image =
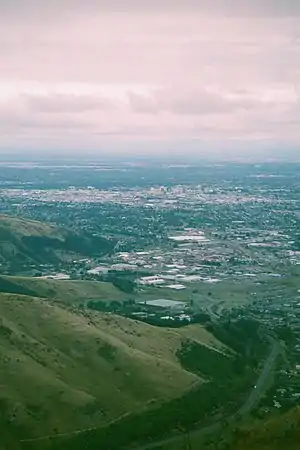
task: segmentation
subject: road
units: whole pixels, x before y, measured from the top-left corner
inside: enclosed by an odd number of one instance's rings
[[[253,387],[248,397],[242,406],[234,415],[229,418],[230,421],[234,421],[239,416],[249,413],[256,405],[267,389],[268,383],[268,377],[275,364],[278,355],[280,351],[280,344],[273,338],[269,336],[269,338],[271,345],[271,350],[266,360],[265,361],[259,376],[256,382],[256,387]],[[98,426],[69,432],[52,435],[23,439],[19,441],[24,443],[28,442],[33,442],[42,441],[50,439],[57,439],[64,437],[81,434],[101,428]],[[137,450],[149,450],[154,449],[162,445],[172,444],[179,440],[182,440],[182,435],[177,435],[158,441],[152,442],[134,449]],[[221,426],[221,422],[217,422],[213,424],[202,428],[196,429],[190,433],[191,438],[195,434],[204,436],[218,430]],[[112,421],[111,423],[116,422],[130,414],[128,412],[122,416]]]
[[[244,415],[250,412],[258,403],[260,399],[266,391],[268,383],[268,377],[275,364],[275,363],[280,351],[280,345],[277,341],[272,338],[269,338],[272,344],[271,351],[268,357],[265,361],[264,365],[255,386],[252,390],[247,400],[237,413],[241,415]]]
[[[232,421],[236,421],[238,416],[242,416],[248,414],[258,403],[268,388],[268,378],[272,370],[275,366],[276,360],[280,352],[280,343],[270,336],[268,338],[271,344],[271,349],[264,363],[261,371],[255,385],[251,389],[250,393],[241,408],[227,420]],[[182,434],[154,442],[135,448],[134,450],[151,450],[163,445],[168,445],[182,440]],[[190,433],[190,437],[203,435],[204,436],[218,430],[221,426],[221,422],[217,422],[213,424],[202,428],[196,429]]]

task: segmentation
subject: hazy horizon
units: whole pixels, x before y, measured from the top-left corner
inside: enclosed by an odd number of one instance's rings
[[[204,157],[220,159],[254,158],[297,159],[300,141],[300,104],[299,100],[300,54],[300,2],[291,0],[284,2],[277,0],[246,1],[230,0],[220,2],[213,0],[189,0],[179,3],[166,0],[147,2],[128,0],[97,1],[55,0],[43,5],[36,0],[1,0],[0,5],[0,29],[1,43],[0,66],[0,155],[87,155],[154,155]]]
[[[71,151],[62,152],[58,150],[50,150],[46,151],[42,149],[30,151],[25,150],[7,151],[0,152],[0,165],[6,164],[39,163],[49,162],[61,165],[75,163],[79,165],[88,163],[91,164],[105,164],[114,163],[118,164],[143,162],[153,164],[174,164],[194,166],[204,163],[211,164],[236,164],[234,163],[257,164],[279,163],[288,164],[300,164],[300,156],[298,150],[290,151],[276,151],[264,152],[259,149],[255,152],[234,152],[223,151],[215,152],[211,151],[202,152],[166,151],[157,152],[142,148],[141,151],[124,151],[120,152],[116,150],[82,151]]]

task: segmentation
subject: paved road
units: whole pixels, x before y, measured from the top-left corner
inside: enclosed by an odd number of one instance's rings
[[[256,406],[268,387],[268,377],[275,364],[275,363],[280,351],[280,345],[277,341],[272,338],[269,338],[272,344],[271,351],[268,357],[265,361],[264,365],[255,386],[252,390],[247,400],[237,413],[243,415],[248,413]]]
[[[263,367],[255,385],[252,389],[247,399],[241,408],[237,412],[237,413],[230,417],[230,420],[236,420],[236,415],[244,415],[250,412],[256,405],[267,389],[268,383],[268,375],[273,368],[280,350],[280,345],[274,338],[269,337],[271,344],[271,350],[267,358],[264,363]],[[76,431],[70,432],[34,438],[21,439],[20,442],[30,442],[43,441],[45,440],[76,435],[101,428],[102,427],[93,427]],[[171,444],[183,438],[182,435],[176,435],[162,440],[153,442],[136,448],[135,450],[150,450],[162,445]],[[213,424],[202,428],[197,429],[190,433],[191,436],[200,434],[204,436],[211,433],[215,430],[216,432],[220,427],[222,422],[217,422]],[[111,423],[116,422],[130,413],[127,413],[122,416],[112,421]]]
[[[271,337],[268,338],[271,344],[271,349],[269,355],[265,361],[255,385],[251,390],[251,392],[242,406],[234,415],[229,418],[230,422],[236,420],[237,416],[247,415],[257,404],[268,388],[268,378],[271,371],[274,367],[280,351],[280,343]],[[135,450],[149,450],[154,449],[162,445],[167,445],[182,440],[182,435],[178,435],[154,442],[135,448]],[[199,436],[200,434],[204,436],[218,430],[221,426],[221,422],[217,422],[213,424],[202,428],[197,429],[190,433],[191,437],[196,434]]]

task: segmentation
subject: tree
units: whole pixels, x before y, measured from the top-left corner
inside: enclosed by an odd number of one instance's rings
[[[114,277],[112,281],[112,284],[120,290],[126,293],[133,293],[135,285],[133,281],[126,279]]]

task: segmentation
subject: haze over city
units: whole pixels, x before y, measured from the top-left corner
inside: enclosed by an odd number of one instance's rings
[[[43,3],[31,0],[1,0],[0,5],[0,29],[1,43],[0,66],[0,154],[35,152],[93,154],[110,153],[156,154],[189,153],[196,155],[244,156],[249,155],[280,157],[290,154],[297,157],[300,140],[300,114],[299,91],[300,61],[300,3],[296,1],[195,1],[173,2],[166,0],[147,2],[130,0],[96,1],[55,1]]]
[[[299,450],[300,434],[300,177],[300,0],[0,0],[0,450]]]

